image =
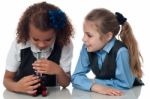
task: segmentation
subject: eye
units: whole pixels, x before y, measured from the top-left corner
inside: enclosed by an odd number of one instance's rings
[[[53,39],[47,39],[44,41],[51,41]]]
[[[88,32],[86,33],[85,34],[90,38],[94,36],[90,34],[93,34]]]
[[[93,36],[91,35],[86,35],[90,38]]]
[[[33,38],[34,41],[38,41],[40,39]]]

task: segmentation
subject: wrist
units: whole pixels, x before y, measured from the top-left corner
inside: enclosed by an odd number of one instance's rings
[[[13,91],[18,93],[19,92],[20,92],[17,81],[16,83],[14,83]]]
[[[13,87],[14,90],[13,91],[18,93],[19,91],[17,86],[15,85],[14,89]]]
[[[56,75],[61,75],[63,71],[61,67],[60,69],[59,65],[56,71]]]
[[[92,84],[90,90],[91,91],[93,91],[93,88],[96,83],[94,78],[93,80],[92,78]]]

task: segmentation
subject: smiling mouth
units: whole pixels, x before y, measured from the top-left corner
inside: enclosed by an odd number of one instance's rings
[[[89,45],[85,47],[88,49],[91,47]]]
[[[85,43],[86,47],[90,47],[91,46],[86,44]]]

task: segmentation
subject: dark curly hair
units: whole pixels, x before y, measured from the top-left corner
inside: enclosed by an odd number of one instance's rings
[[[34,26],[42,31],[46,31],[50,29],[54,29],[56,32],[56,42],[62,46],[65,45],[70,42],[70,37],[73,36],[73,28],[70,22],[69,21],[69,20],[65,13],[63,13],[65,18],[64,23],[64,27],[60,29],[55,29],[55,28],[51,26],[50,20],[50,16],[49,16],[48,12],[52,10],[57,10],[62,11],[62,10],[54,5],[46,3],[47,2],[40,2],[42,3],[37,3],[30,6],[29,6],[23,14],[18,24],[17,31],[17,42],[20,43],[26,43],[29,39],[29,24],[31,24],[31,22]]]

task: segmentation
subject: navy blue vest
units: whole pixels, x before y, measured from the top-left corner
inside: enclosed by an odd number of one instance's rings
[[[101,69],[97,68],[99,67],[98,64],[98,60],[97,56],[94,52],[90,52],[88,53],[90,64],[90,68],[91,66],[92,71],[96,76],[96,78],[101,79],[115,79],[116,65],[116,59],[118,50],[122,47],[126,47],[127,48],[123,43],[118,40],[116,40],[114,45],[110,51],[106,56],[104,62],[103,61]],[[133,85],[135,86],[139,85],[143,85],[143,82],[140,80],[136,78]]]
[[[26,76],[35,74],[32,64],[35,60],[36,62],[36,58],[34,57],[30,47],[22,50],[21,51],[21,63],[17,72],[16,73],[15,77],[14,78],[15,81],[17,81]],[[54,44],[54,49],[53,49],[51,54],[48,58],[48,60],[50,60],[58,64],[59,66],[59,63],[61,55],[62,47],[61,48],[58,44]],[[48,86],[55,86],[56,84],[56,75],[51,75],[43,74],[43,76],[42,80],[44,80],[43,83],[44,81],[43,85]]]

